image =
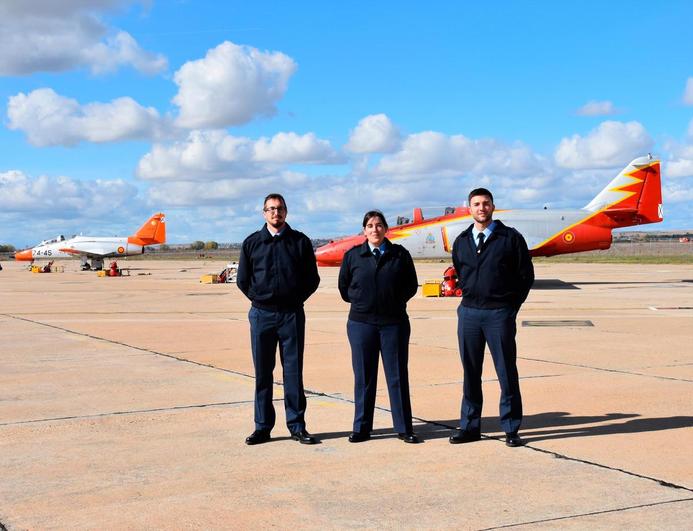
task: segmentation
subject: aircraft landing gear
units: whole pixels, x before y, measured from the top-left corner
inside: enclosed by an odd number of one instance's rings
[[[103,258],[93,258],[90,265],[88,257],[83,255],[80,257],[81,269],[83,271],[89,271],[93,270],[95,271],[99,271],[103,269]]]

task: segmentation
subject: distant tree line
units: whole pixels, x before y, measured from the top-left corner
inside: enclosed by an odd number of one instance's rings
[[[16,249],[13,245],[7,244],[0,244],[0,252],[4,252],[4,253],[8,252],[12,252],[16,251]]]
[[[675,231],[671,232],[661,231],[624,231],[622,232],[614,233],[614,242],[624,243],[631,242],[656,242],[677,241],[678,239],[683,237],[692,238],[693,234],[689,231]]]
[[[210,241],[204,242],[200,240],[197,240],[190,245],[190,248],[194,250],[215,250],[219,248],[219,244],[215,241]]]
[[[215,251],[239,249],[241,247],[241,243],[221,243],[212,240],[208,241],[197,240],[190,243],[180,243],[162,244],[148,249],[148,252],[153,253],[163,253],[187,250],[199,251],[208,250],[215,250]]]

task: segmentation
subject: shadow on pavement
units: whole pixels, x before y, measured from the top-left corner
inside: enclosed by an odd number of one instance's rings
[[[563,281],[559,279],[535,279],[531,289],[536,290],[571,290],[580,289],[573,283],[568,283]]]
[[[639,418],[639,414],[627,413],[612,413],[595,416],[573,416],[566,412],[548,412],[524,417],[520,434],[529,443],[537,441],[566,438],[618,434],[648,432],[693,427],[693,416],[679,416],[656,418]],[[429,421],[415,426],[415,430],[425,439],[432,439],[448,437],[451,433],[451,429],[456,429],[459,425],[459,419]],[[483,417],[482,422],[482,433],[501,433],[498,417]]]
[[[693,282],[693,280],[686,279],[666,281],[582,281],[568,282],[558,279],[535,279],[531,289],[536,290],[576,290],[581,289],[580,286],[601,285],[621,285],[625,286],[642,284],[646,285],[665,284],[675,284],[681,282]]]
[[[384,428],[380,429],[374,429],[371,433],[371,440],[373,441],[397,438],[398,434],[391,428]],[[317,437],[322,440],[345,438],[346,440],[352,431],[340,431],[338,432],[326,432],[313,434]],[[415,423],[414,430],[418,436],[426,433],[427,426],[425,424],[418,426]],[[421,437],[425,439],[426,437]]]

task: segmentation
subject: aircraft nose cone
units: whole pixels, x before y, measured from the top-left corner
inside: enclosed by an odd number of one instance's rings
[[[315,253],[316,259],[318,266],[333,266],[341,264],[341,255],[333,244],[330,243],[322,246],[316,249]]]
[[[18,261],[29,261],[33,260],[32,253],[31,249],[28,249],[24,250],[15,252],[15,260]]]

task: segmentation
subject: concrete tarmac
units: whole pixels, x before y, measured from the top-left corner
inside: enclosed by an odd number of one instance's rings
[[[485,365],[483,439],[473,444],[450,445],[447,438],[458,422],[463,375],[456,340],[456,300],[416,297],[409,304],[412,332],[409,369],[416,429],[424,443],[406,445],[393,434],[385,379],[380,373],[374,438],[361,444],[348,443],[353,413],[353,377],[345,326],[348,309],[336,290],[338,269],[320,268],[321,286],[307,304],[307,340],[304,375],[308,396],[307,427],[322,443],[308,447],[291,440],[284,424],[280,364],[275,371],[277,422],[271,443],[248,447],[243,440],[253,429],[253,375],[247,320],[249,303],[233,284],[200,285],[199,276],[223,268],[221,262],[119,261],[120,266],[131,267],[131,277],[99,278],[92,272],[77,272],[78,262],[66,261],[64,273],[32,274],[21,264],[4,262],[0,285],[0,529],[152,529],[347,528],[462,529],[532,528],[689,529],[693,520],[693,272],[692,266],[600,264],[537,264],[537,282],[518,318],[518,363],[525,414],[521,434],[529,444],[521,448],[506,448],[498,424],[498,385],[489,355]],[[416,264],[420,281],[441,277],[446,263]]]

